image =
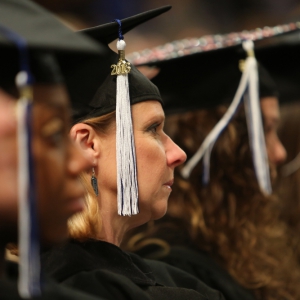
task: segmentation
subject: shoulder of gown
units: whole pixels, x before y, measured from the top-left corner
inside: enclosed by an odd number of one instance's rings
[[[101,300],[105,300],[106,298],[94,297],[86,293],[60,285],[54,281],[47,278],[43,283],[43,287],[42,294],[38,297],[32,298],[38,300],[51,300],[55,299],[60,300],[94,300],[98,299]],[[11,262],[6,262],[6,269],[7,271],[4,277],[0,281],[0,300],[20,300],[24,299],[19,296],[17,284],[18,274],[18,264]]]
[[[151,260],[142,258],[135,254],[131,253],[130,254],[134,262],[135,261],[141,260],[149,266],[158,284],[166,286],[176,288],[187,289],[196,291],[206,299],[224,299],[223,295],[218,291],[211,288],[194,276],[183,270],[160,261]]]
[[[255,298],[251,291],[244,288],[237,282],[232,278],[230,274],[215,261],[207,252],[198,250],[194,250],[183,247],[171,247],[170,253],[161,260],[171,265],[181,269],[196,277],[209,286],[221,292],[227,300],[254,300]]]
[[[113,299],[151,299],[160,300],[167,299],[178,300],[183,299],[196,300],[211,300],[224,299],[221,294],[207,287],[196,278],[187,273],[163,263],[147,261],[134,254],[126,253],[119,248],[106,242],[94,241],[79,243],[73,241],[59,248],[50,250],[42,255],[42,263],[45,268],[47,273],[63,284],[74,287],[94,295],[99,295]]]

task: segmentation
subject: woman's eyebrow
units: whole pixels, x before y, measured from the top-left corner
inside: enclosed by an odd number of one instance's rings
[[[145,122],[148,124],[155,122],[164,122],[165,120],[165,116],[164,114],[160,114],[158,115],[154,115],[147,119]]]
[[[59,101],[54,101],[49,99],[49,101],[46,100],[45,102],[37,102],[35,103],[44,106],[46,108],[50,108],[48,109],[54,110],[60,113],[61,114],[65,114],[65,113],[70,111],[71,109],[69,105],[67,103]]]
[[[64,127],[64,121],[60,118],[57,117],[50,120],[43,125],[41,129],[41,132],[43,136],[48,136],[52,134],[54,132],[59,130]]]

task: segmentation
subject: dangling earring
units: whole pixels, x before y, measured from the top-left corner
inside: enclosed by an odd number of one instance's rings
[[[97,197],[98,195],[98,182],[96,177],[95,176],[95,171],[93,167],[92,170],[91,184],[96,195]]]

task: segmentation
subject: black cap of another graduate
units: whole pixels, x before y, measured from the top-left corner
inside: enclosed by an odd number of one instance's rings
[[[181,112],[197,109],[210,108],[223,104],[230,104],[233,99],[240,81],[242,74],[240,67],[240,61],[246,58],[241,46],[235,46],[227,49],[217,50],[205,53],[202,55],[195,54],[176,58],[155,64],[160,70],[157,76],[152,79],[152,82],[157,85],[164,101],[164,109],[166,114]],[[259,69],[259,88],[261,97],[272,96],[278,96],[277,90],[274,82],[265,69],[260,64]]]
[[[254,169],[262,192],[268,194],[272,193],[267,155],[263,130],[262,117],[259,102],[263,97],[278,96],[275,83],[261,65],[256,62],[255,55],[257,46],[262,46],[266,40],[272,41],[272,38],[298,30],[297,24],[290,24],[271,28],[265,28],[261,30],[203,37],[199,39],[187,39],[171,43],[138,53],[134,53],[130,59],[135,64],[139,65],[154,66],[160,69],[159,73],[152,80],[160,89],[165,105],[165,113],[172,113],[212,107],[226,103],[230,104],[229,108],[205,139],[200,147],[194,155],[186,164],[180,173],[187,179],[200,160],[204,157],[204,172],[203,179],[206,184],[209,180],[209,161],[211,150],[215,142],[234,115],[243,98],[246,108],[246,115],[249,134],[249,140],[253,156]]]
[[[54,15],[31,1],[27,0],[1,0],[0,21],[1,24],[6,26],[26,39],[29,49],[36,49],[40,50],[53,51],[57,53],[90,53],[94,54],[101,53],[102,47],[96,43],[82,35],[74,35],[74,33],[60,22]],[[1,45],[12,46],[12,42],[1,34],[0,39]],[[5,48],[1,48],[0,52]]]
[[[116,78],[110,75],[112,70],[110,65],[118,63],[118,55],[107,46],[110,43],[118,38],[119,26],[117,22],[111,22],[109,23],[79,31],[102,43],[109,49],[104,64],[100,58],[98,61],[94,60],[86,61],[79,66],[77,70],[67,79],[69,84],[75,88],[70,96],[75,100],[73,104],[73,118],[75,123],[87,118],[100,116],[115,110],[116,104]],[[130,100],[132,104],[152,99],[162,101],[157,87],[143,75],[133,66],[131,66],[131,71],[128,75],[129,79]],[[170,10],[172,6],[166,6],[151,10],[120,20],[122,32],[124,34],[139,25]],[[81,87],[76,90],[76,86]]]
[[[7,33],[7,28],[24,40],[22,41],[28,52],[30,66],[35,80],[40,81],[62,80],[59,74],[55,79],[50,77],[54,75],[57,64],[53,63],[53,59],[49,58],[54,53],[64,76],[68,76],[76,66],[76,63],[91,57],[102,57],[106,52],[105,47],[81,34],[74,34],[74,32],[65,26],[55,17],[49,12],[31,1],[25,0],[1,0],[0,5],[0,23],[1,27],[0,34],[0,63],[1,67],[0,74],[0,85],[8,85],[15,80],[15,76],[20,69],[18,48]],[[43,59],[43,53],[47,53]]]
[[[258,53],[258,49],[264,46],[266,40],[270,40],[278,35],[287,35],[293,32],[298,32],[296,24],[289,24],[289,26],[278,26],[271,28],[257,29],[253,31],[244,31],[240,33],[233,33],[225,35],[215,35],[176,41],[155,48],[133,53],[128,56],[129,61],[138,66],[143,65],[160,69],[158,75],[153,78],[152,82],[158,86],[165,104],[164,109],[167,114],[203,108],[211,108],[221,104],[229,104],[233,99],[242,76],[241,63],[246,57],[246,53],[243,49],[242,45],[242,41],[246,39],[253,40],[256,45],[255,54]],[[279,97],[281,91],[277,88],[276,83],[265,67],[266,59],[261,62],[258,58],[259,88],[261,98],[269,96]]]
[[[289,34],[272,39],[271,43],[256,50],[256,55],[258,60],[265,66],[275,82],[280,95],[280,103],[283,104],[289,102],[300,100],[300,59],[299,55],[300,51],[300,31],[296,31]]]
[[[39,236],[40,237],[39,229],[35,174],[35,163],[32,139],[33,133],[33,111],[34,103],[32,86],[35,82],[55,84],[64,81],[61,73],[68,74],[78,60],[83,60],[91,56],[97,57],[104,54],[105,48],[84,36],[75,33],[68,29],[51,14],[31,1],[23,0],[0,0],[0,87],[9,93],[20,98],[16,103],[16,114],[18,150],[17,166],[18,174],[16,181],[16,188],[18,192],[19,219],[18,224],[18,243],[20,263],[19,272],[18,290],[21,298],[32,298],[41,295],[42,290],[41,278]],[[62,63],[59,65],[56,58]]]

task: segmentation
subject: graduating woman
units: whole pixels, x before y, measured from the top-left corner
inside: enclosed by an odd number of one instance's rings
[[[48,279],[42,286],[39,265],[39,246],[44,247],[59,243],[67,238],[67,221],[70,216],[82,210],[82,198],[85,192],[78,184],[78,175],[89,166],[88,162],[74,146],[68,137],[69,117],[69,100],[61,72],[55,54],[65,58],[72,53],[76,57],[88,58],[91,54],[96,55],[103,53],[102,48],[81,36],[77,36],[61,24],[49,13],[38,6],[28,1],[9,0],[0,2],[0,30],[1,52],[0,95],[1,123],[0,142],[1,146],[0,163],[1,184],[0,201],[1,238],[0,281],[0,299],[38,298],[43,299],[91,299],[88,295],[63,288]],[[19,281],[17,286],[18,268],[16,264],[4,263],[6,243],[18,243],[20,247],[20,256]],[[42,51],[41,48],[52,48],[51,52]],[[17,20],[13,20],[14,15],[18,16]]]
[[[143,231],[139,229],[126,240],[124,247],[141,255],[162,260],[193,274],[210,286],[221,291],[227,299],[298,299],[300,291],[297,284],[299,280],[299,266],[292,251],[286,226],[280,220],[279,202],[275,194],[269,194],[258,185],[252,158],[253,150],[250,146],[246,120],[244,111],[239,110],[232,121],[218,133],[219,138],[212,143],[211,162],[208,168],[206,158],[194,168],[188,180],[183,180],[179,173],[175,174],[174,192],[171,196],[167,216],[159,221],[150,223]],[[228,107],[220,104],[229,103],[233,99],[242,74],[239,68],[240,50],[228,46],[240,41],[239,37],[247,34],[243,31],[242,35],[232,34],[233,39],[219,36],[179,41],[154,49],[134,54],[137,62],[157,66],[161,71],[153,80],[161,89],[169,113],[179,113],[167,119],[166,130],[170,135],[186,152],[190,159],[207,140],[215,126],[221,119],[224,125]],[[273,180],[276,176],[276,167],[285,160],[285,151],[278,139],[276,131],[279,119],[278,99],[274,82],[263,69],[259,66],[260,105],[263,117],[264,135]],[[176,69],[185,75],[181,78],[175,75]],[[267,52],[262,51],[260,57],[268,58]],[[249,36],[255,37],[256,32],[249,32]],[[208,51],[223,47],[222,50]],[[254,136],[250,131],[251,140]],[[209,183],[207,180],[210,170]]]
[[[97,65],[86,67],[87,73],[81,73],[79,78],[89,82],[89,77],[98,71],[93,100],[87,105],[81,100],[81,109],[77,105],[75,125],[71,128],[71,136],[86,154],[93,167],[81,176],[88,192],[85,211],[70,220],[70,233],[72,240],[64,245],[43,254],[43,264],[48,273],[63,284],[79,288],[95,295],[99,295],[98,280],[98,273],[103,270],[127,277],[134,285],[151,299],[223,299],[220,293],[209,288],[193,276],[163,263],[144,260],[133,254],[123,252],[119,247],[125,233],[132,228],[142,225],[146,222],[160,218],[165,214],[173,183],[174,169],[185,161],[185,154],[163,131],[165,117],[162,106],[162,100],[157,87],[153,84],[134,67],[126,62],[123,55],[124,40],[120,39],[118,43],[119,51],[119,62],[116,54],[112,53],[108,65],[112,64],[112,75],[101,74]],[[118,23],[107,24],[117,32]],[[135,16],[127,22],[137,22],[140,16]],[[123,29],[127,25],[126,20],[121,22]],[[102,81],[102,85],[98,88],[98,84]]]

